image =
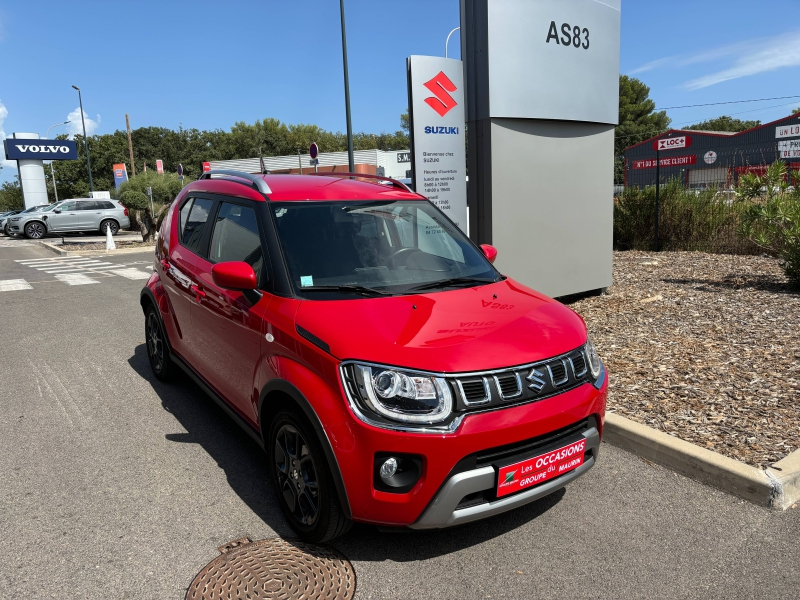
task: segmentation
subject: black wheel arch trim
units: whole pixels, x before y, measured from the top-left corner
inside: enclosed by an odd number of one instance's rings
[[[282,379],[274,379],[266,384],[262,390],[259,399],[258,410],[259,420],[261,420],[263,403],[268,394],[275,392],[280,392],[290,397],[302,410],[314,429],[325,454],[330,469],[341,507],[348,519],[352,519],[352,512],[339,465],[327,434],[319,418],[311,405],[302,393],[290,382]],[[262,434],[266,435],[266,424],[261,423]],[[266,448],[266,440],[262,440],[265,448]]]

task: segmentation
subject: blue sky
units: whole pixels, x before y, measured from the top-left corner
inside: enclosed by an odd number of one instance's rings
[[[273,117],[288,123],[313,123],[331,130],[345,130],[338,0],[191,1],[73,2],[38,0],[0,3],[0,132],[34,131],[44,135],[49,126],[71,117],[79,125],[78,99],[71,85],[81,86],[90,131],[105,134],[125,127],[125,114],[130,113],[132,127],[156,126],[227,130],[234,122]],[[668,0],[622,0],[621,72],[643,79],[660,107],[800,94],[800,26],[795,19],[797,0],[772,0],[767,8],[758,8],[750,1]],[[458,0],[346,0],[353,125],[355,131],[394,131],[399,129],[399,115],[406,106],[405,57],[411,54],[443,55],[446,34],[459,24]],[[723,114],[766,122],[784,116],[800,103],[800,99],[668,111],[676,127]],[[460,57],[460,38],[457,32],[450,41],[450,57]],[[14,169],[4,168],[0,181],[13,177]],[[67,130],[55,127],[50,135]]]

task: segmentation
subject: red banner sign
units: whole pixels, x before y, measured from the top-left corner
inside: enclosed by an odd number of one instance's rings
[[[501,497],[557,477],[580,466],[583,462],[586,449],[586,438],[553,451],[503,467],[498,470],[498,481],[497,496]]]
[[[692,140],[691,136],[683,136],[658,139],[653,142],[653,149],[661,151],[674,149],[687,148],[691,146]]]
[[[203,172],[209,172],[211,169],[210,162],[202,162]]]
[[[163,162],[161,159],[157,159],[156,162],[157,171],[159,174],[163,173]]]
[[[684,155],[680,156],[673,156],[664,158],[660,158],[660,167],[669,167],[693,165],[697,163],[697,155]],[[633,169],[647,169],[656,167],[656,158],[651,159],[633,160]]]

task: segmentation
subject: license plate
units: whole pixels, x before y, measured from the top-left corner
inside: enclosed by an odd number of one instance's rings
[[[544,482],[559,476],[576,468],[583,464],[586,447],[586,438],[549,452],[509,465],[500,467],[498,471],[497,497],[501,497]]]

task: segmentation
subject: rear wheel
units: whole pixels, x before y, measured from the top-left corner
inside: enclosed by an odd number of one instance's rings
[[[119,226],[117,222],[111,219],[108,219],[101,222],[100,227],[100,232],[104,235],[106,235],[108,229],[110,229],[112,236],[117,234],[119,230]]]
[[[283,410],[276,415],[271,424],[267,444],[270,458],[269,462],[276,491],[283,512],[290,524],[304,540],[314,543],[326,542],[342,535],[350,528],[351,522],[344,514],[340,506],[327,462],[315,433],[306,420],[293,410]]]
[[[46,232],[44,225],[40,222],[32,222],[25,225],[24,232],[26,236],[31,239],[39,239],[43,238]]]
[[[173,368],[166,341],[166,337],[159,317],[155,309],[151,304],[146,311],[145,333],[148,357],[152,371],[157,378],[162,381],[166,381],[170,378]]]

